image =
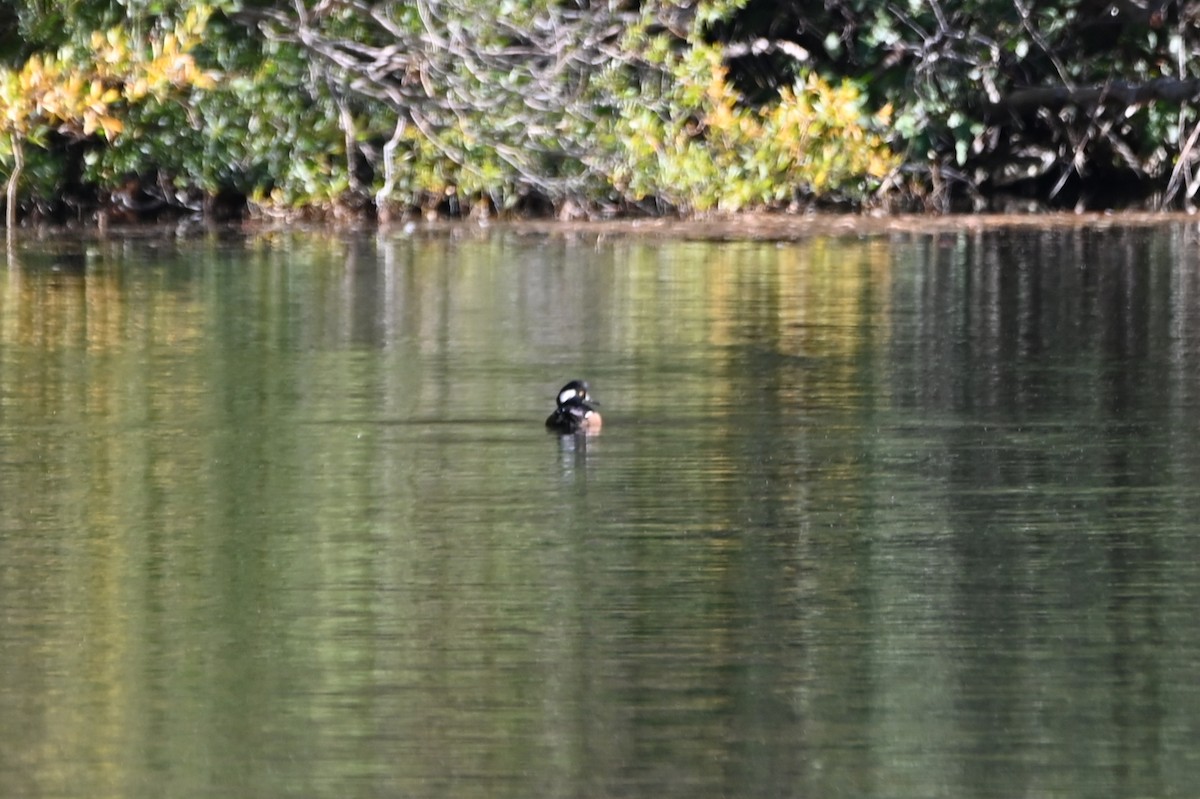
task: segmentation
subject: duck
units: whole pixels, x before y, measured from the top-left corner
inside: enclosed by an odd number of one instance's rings
[[[599,432],[602,424],[602,418],[595,406],[600,404],[591,397],[588,384],[582,380],[572,380],[562,387],[557,394],[555,411],[546,419],[546,428],[560,434],[573,434],[578,433],[593,434]]]

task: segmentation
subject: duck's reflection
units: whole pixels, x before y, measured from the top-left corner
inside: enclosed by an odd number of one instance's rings
[[[560,458],[560,466],[563,477],[585,482],[589,461],[599,445],[597,435],[579,432],[570,434],[557,435]]]

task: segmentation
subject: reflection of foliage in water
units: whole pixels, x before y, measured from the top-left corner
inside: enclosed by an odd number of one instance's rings
[[[21,266],[0,270],[0,604],[6,621],[0,655],[5,748],[48,794],[81,782],[125,796],[159,795],[165,779],[185,792],[350,794],[366,780],[431,796],[454,764],[453,796],[570,794],[737,795],[865,795],[876,785],[914,785],[914,795],[967,794],[983,780],[1001,794],[1019,773],[1026,785],[1103,783],[1096,759],[1189,755],[1190,727],[1169,725],[1144,676],[1182,712],[1197,702],[1190,664],[1197,564],[1191,556],[1199,454],[1195,245],[1179,228],[1155,231],[1057,230],[713,243],[503,234],[454,238],[279,235],[182,241],[25,242]],[[541,424],[561,377],[584,369],[605,403],[606,431],[582,451],[565,451]],[[1131,772],[1141,795],[1173,778]]]

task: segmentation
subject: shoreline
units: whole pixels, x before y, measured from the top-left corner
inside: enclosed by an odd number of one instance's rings
[[[703,241],[791,241],[817,237],[870,236],[905,234],[923,235],[1007,229],[1094,229],[1200,223],[1200,215],[1182,211],[1121,211],[1117,212],[933,215],[929,214],[874,215],[860,214],[792,214],[757,212],[669,217],[587,220],[529,219],[450,219],[379,222],[359,220],[299,221],[265,219],[210,223],[194,219],[116,225],[92,224],[40,224],[4,232],[9,241],[55,238],[82,239],[188,237],[209,234],[253,235],[286,232],[324,232],[336,235],[368,233],[417,237],[427,235],[459,237],[503,233],[520,235],[658,238]]]

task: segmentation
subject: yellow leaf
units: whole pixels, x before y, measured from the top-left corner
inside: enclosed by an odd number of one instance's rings
[[[125,97],[131,102],[136,102],[144,98],[149,92],[149,87],[144,77],[139,77],[127,83],[124,88]]]
[[[111,116],[105,115],[100,117],[99,122],[103,129],[106,138],[111,139],[123,131],[123,123],[118,119]]]
[[[219,74],[214,72],[197,72],[193,77],[192,84],[198,88],[203,89],[213,89],[216,85]]]

